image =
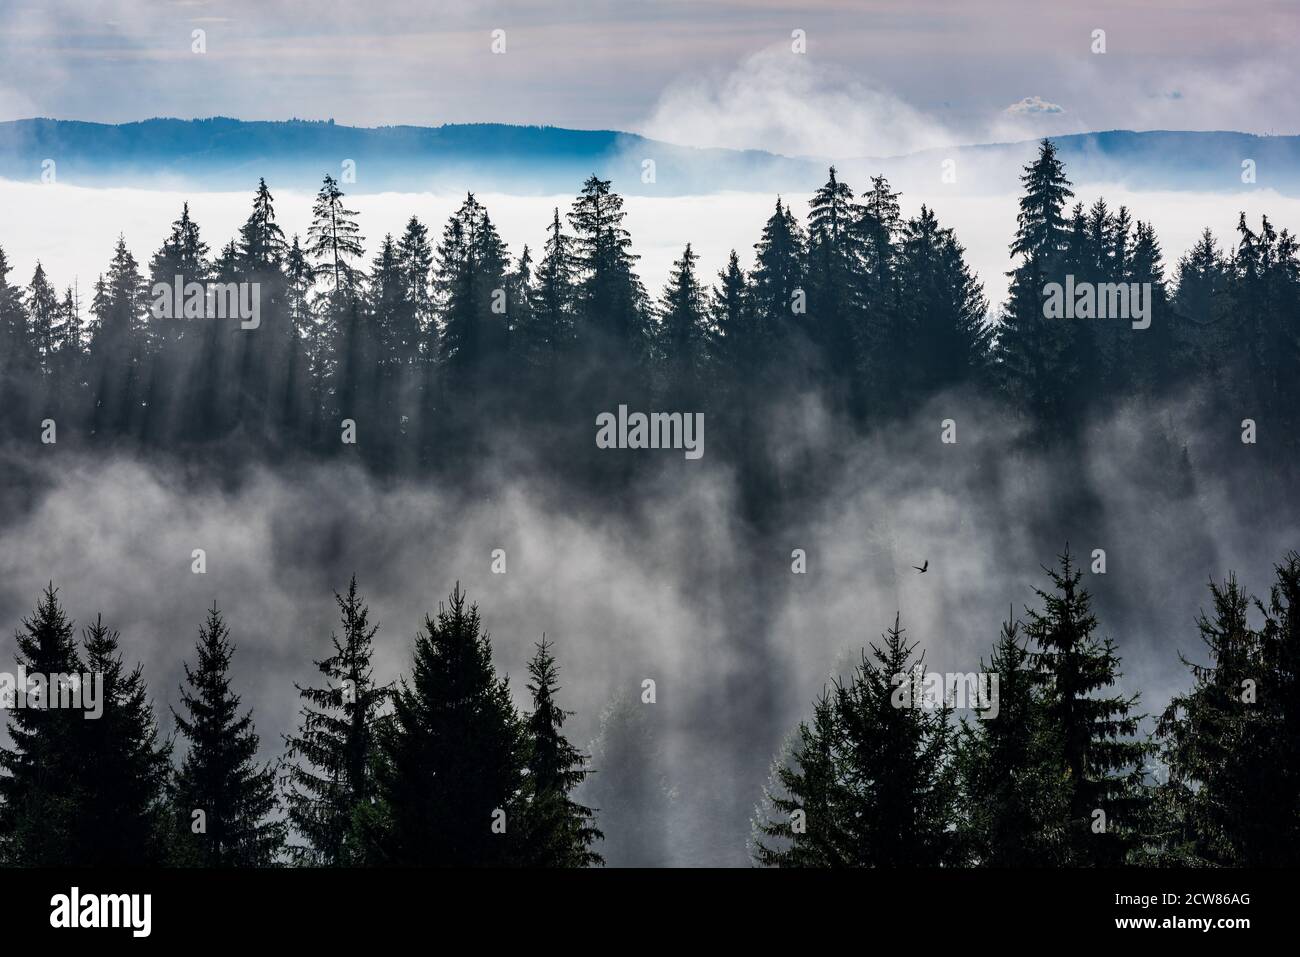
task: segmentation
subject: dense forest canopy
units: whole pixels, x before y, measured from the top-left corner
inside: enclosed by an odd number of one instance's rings
[[[1206,234],[1170,268],[1152,227],[1128,209],[1077,197],[1050,141],[1024,173],[1007,301],[992,311],[956,237],[927,206],[908,218],[884,176],[856,191],[832,168],[804,214],[779,197],[755,244],[710,274],[686,240],[664,290],[644,289],[619,193],[592,175],[567,210],[554,209],[542,248],[511,250],[473,193],[437,233],[413,217],[400,236],[368,237],[338,182],[324,178],[306,235],[284,236],[265,180],[238,235],[212,248],[186,206],[147,262],[119,242],[93,289],[59,288],[39,264],[25,285],[0,254],[0,441],[9,449],[198,464],[205,477],[238,480],[250,465],[358,464],[378,478],[471,488],[493,445],[526,445],[524,481],[557,476],[592,502],[622,504],[665,457],[606,452],[597,441],[597,418],[621,407],[704,415],[708,465],[723,462],[735,477],[744,532],[737,566],[753,596],[778,590],[805,557],[782,535],[794,513],[847,482],[870,483],[848,440],[900,432],[934,412],[927,440],[937,447],[985,418],[1010,424],[975,460],[994,496],[1039,453],[1051,460],[1048,515],[1016,516],[1040,538],[1105,510],[1082,452],[1117,409],[1189,402],[1206,431],[1195,462],[1176,434],[1139,453],[1176,507],[1210,467],[1246,500],[1294,479],[1300,406],[1300,260],[1292,233],[1242,218],[1230,242]],[[382,639],[354,579],[337,597],[338,629],[308,643],[319,678],[296,688],[302,707],[281,748],[266,748],[230,679],[236,646],[221,603],[206,611],[174,710],[175,736],[163,735],[140,668],[125,664],[117,633],[98,619],[77,634],[52,584],[18,629],[18,663],[36,673],[104,675],[103,721],[38,709],[14,709],[0,760],[0,854],[7,864],[176,863],[207,866],[662,863],[662,832],[684,798],[661,764],[644,688],[612,697],[588,749],[569,743],[560,676],[590,665],[540,635],[522,689],[498,672],[486,627],[459,587],[423,618],[396,683],[376,679],[371,656]],[[918,666],[931,636],[909,637],[907,608],[851,668],[839,670],[777,757],[768,788],[719,799],[753,813],[752,860],[775,866],[1294,864],[1300,856],[1300,767],[1295,763],[1300,557],[1284,551],[1257,601],[1231,576],[1213,582],[1184,685],[1166,704],[1122,690],[1122,655],[1097,615],[1081,569],[1097,557],[1065,551],[1023,613],[979,624],[1001,697],[995,721],[892,704],[893,678]],[[760,651],[752,649],[720,696],[775,694]],[[783,446],[764,438],[813,430],[788,423],[812,396],[835,439]],[[765,638],[774,599],[755,597],[730,628]],[[16,513],[38,501],[53,458],[5,495]],[[692,843],[744,848],[734,832],[697,830]],[[707,713],[697,725],[741,723],[744,713]],[[1054,314],[1049,300],[1067,290],[1072,309]],[[701,467],[675,452],[672,469]],[[1294,520],[1284,502],[1273,524]]]
[[[560,447],[590,469],[594,415],[620,404],[709,413],[720,453],[744,457],[750,430],[762,427],[764,408],[816,391],[856,430],[878,425],[948,389],[994,395],[1041,436],[1067,436],[1097,410],[1134,395],[1164,395],[1191,385],[1211,404],[1270,422],[1270,454],[1293,455],[1300,354],[1296,238],[1267,220],[1240,223],[1230,245],[1207,233],[1170,268],[1152,227],[1127,208],[1076,199],[1052,144],[1044,140],[1038,159],[1025,170],[1007,302],[993,315],[956,237],[928,207],[905,219],[896,192],[879,176],[859,195],[832,170],[802,218],[779,198],[751,253],[736,252],[711,276],[686,242],[663,291],[648,291],[638,279],[633,239],[624,226],[623,201],[608,182],[591,176],[567,211],[555,210],[543,248],[510,252],[485,207],[471,193],[438,234],[412,216],[401,236],[366,237],[338,182],[326,176],[306,236],[284,236],[265,180],[259,184],[240,234],[214,249],[184,207],[161,245],[145,262],[119,241],[107,269],[90,289],[60,288],[39,264],[26,284],[13,276],[0,250],[0,359],[4,390],[0,426],[7,437],[30,442],[51,419],[65,442],[127,444],[171,452],[235,440],[241,458],[339,454],[344,419],[356,423],[354,452],[379,471],[419,472],[458,459],[468,421],[558,427]],[[1145,325],[1109,318],[1045,319],[1046,289],[1091,287],[1141,294]]]

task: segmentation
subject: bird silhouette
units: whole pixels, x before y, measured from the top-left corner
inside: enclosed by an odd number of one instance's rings
[[[924,561],[922,566],[911,566],[916,570],[921,573],[925,573],[928,568],[928,559]]]

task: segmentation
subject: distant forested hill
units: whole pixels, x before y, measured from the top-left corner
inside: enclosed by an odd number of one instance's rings
[[[593,173],[614,181],[625,194],[682,195],[730,190],[805,191],[833,158],[846,175],[858,178],[882,173],[906,192],[934,188],[941,180],[945,160],[953,160],[957,181],[944,184],[957,192],[1006,193],[1019,190],[1018,174],[1037,150],[1033,141],[933,149],[904,156],[791,158],[756,150],[699,149],[677,146],[625,132],[495,124],[358,128],[322,121],[246,122],[225,117],[199,120],[155,119],[117,125],[46,119],[0,122],[0,179],[39,180],[44,159],[55,159],[60,182],[102,186],[185,186],[210,190],[247,189],[262,175],[281,188],[315,189],[325,171],[337,174],[344,159],[356,161],[358,173],[352,192],[473,189],[531,194],[564,192]],[[1300,196],[1300,136],[1265,137],[1233,132],[1108,131],[1053,138],[1076,183],[1107,182],[1139,189],[1230,191],[1263,188]],[[1242,183],[1242,162],[1254,160],[1256,181]],[[645,176],[645,160],[654,161],[653,177]]]
[[[355,160],[358,171],[354,192],[476,188],[529,194],[567,191],[594,172],[625,184],[627,191],[667,195],[814,182],[822,164],[762,152],[683,148],[625,133],[497,124],[360,128],[319,121],[252,122],[217,118],[200,120],[155,119],[118,125],[39,119],[0,123],[0,177],[18,180],[39,178],[43,159],[55,158],[61,183],[149,186],[177,180],[212,190],[245,189],[261,175],[284,188],[316,189],[324,171],[337,173],[343,160]],[[654,160],[654,182],[642,184],[643,162]]]

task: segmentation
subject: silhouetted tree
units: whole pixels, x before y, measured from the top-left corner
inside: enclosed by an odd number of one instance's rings
[[[704,292],[696,276],[697,258],[688,243],[682,255],[675,261],[663,294],[657,331],[658,347],[666,393],[687,408],[697,408],[700,404],[704,376],[707,368],[711,335]]]
[[[523,862],[532,866],[583,867],[604,863],[592,845],[604,836],[594,823],[594,811],[572,799],[571,793],[587,778],[587,757],[569,742],[563,732],[563,723],[572,713],[564,710],[557,704],[558,668],[549,644],[543,639],[529,663],[529,691],[532,697],[532,711],[525,719],[527,747],[527,802]]]
[[[173,848],[175,819],[168,799],[172,775],[171,742],[161,738],[140,663],[128,671],[123,664],[118,632],[109,630],[99,618],[83,632],[86,672],[102,682],[102,714],[97,718],[85,718],[78,750],[79,773],[68,789],[79,795],[75,846],[78,855],[74,863],[95,867],[159,866],[166,863]]]
[[[959,746],[962,815],[959,829],[967,862],[978,866],[1021,867],[1050,865],[1059,856],[1060,820],[1064,817],[1066,793],[1055,757],[1061,748],[1047,717],[1042,674],[1033,667],[1031,656],[1019,637],[1019,623],[1010,619],[1005,622],[989,663],[981,666],[983,672],[998,677],[997,714],[963,723]]]
[[[811,197],[809,214],[806,278],[809,311],[807,321],[810,336],[819,348],[818,365],[827,371],[836,390],[847,383],[857,364],[863,318],[863,279],[865,267],[862,232],[858,228],[862,213],[849,186],[839,180],[832,165],[828,181]]]
[[[8,865],[42,867],[67,866],[81,860],[75,837],[80,833],[81,793],[77,783],[84,758],[86,718],[83,711],[66,707],[45,707],[51,695],[59,695],[58,676],[80,676],[86,671],[73,636],[73,624],[66,619],[52,583],[44,592],[34,613],[22,621],[21,630],[16,635],[18,669],[41,678],[34,697],[28,696],[31,685],[7,692],[9,748],[0,748],[0,858]],[[16,707],[18,694],[26,696],[22,707]]]
[[[843,778],[841,732],[834,697],[825,693],[814,705],[812,723],[800,722],[795,741],[789,744],[773,769],[774,787],[765,794],[773,815],[754,822],[753,854],[756,862],[769,867],[806,867],[827,868],[851,866],[856,858],[854,849],[847,844],[849,837],[844,815],[851,813],[852,799]]]
[[[1026,632],[1036,648],[1032,660],[1047,682],[1047,725],[1060,744],[1055,760],[1057,772],[1067,780],[1066,819],[1060,823],[1062,838],[1060,865],[1120,865],[1141,837],[1134,830],[1145,810],[1144,769],[1150,745],[1135,737],[1140,717],[1134,710],[1140,696],[1114,693],[1120,662],[1112,639],[1099,640],[1093,635],[1098,623],[1091,610],[1091,595],[1081,585],[1082,572],[1075,567],[1067,549],[1060,557],[1060,569],[1046,569],[1053,590],[1035,589],[1044,609],[1027,611]]]
[[[755,336],[763,363],[771,362],[778,353],[787,349],[807,349],[807,339],[801,318],[795,311],[799,305],[798,294],[807,292],[801,287],[804,281],[805,241],[803,230],[788,207],[778,198],[774,213],[766,222],[759,242],[755,245],[756,263],[750,274],[751,298],[755,316]]]
[[[173,711],[179,733],[190,744],[175,781],[175,803],[182,840],[178,851],[180,862],[208,867],[269,866],[275,863],[285,840],[286,825],[275,817],[278,807],[273,766],[256,764],[259,739],[254,729],[252,711],[239,715],[240,698],[230,687],[229,668],[234,650],[225,621],[214,603],[200,632],[195,667],[185,664],[186,687],[181,687],[182,714]]]
[[[569,222],[574,232],[573,260],[577,270],[577,310],[583,333],[599,349],[610,349],[627,361],[639,361],[648,349],[648,328],[644,290],[635,272],[636,255],[631,253],[631,238],[624,224],[623,197],[611,190],[611,182],[592,175],[585,182],[568,215]]]
[[[324,687],[297,687],[303,703],[297,732],[286,738],[287,786],[286,803],[290,822],[308,845],[291,849],[302,862],[319,865],[357,864],[364,859],[358,816],[374,799],[374,773],[380,712],[389,695],[389,687],[375,685],[371,666],[372,640],[379,626],[369,624],[368,606],[360,599],[354,575],[345,596],[337,596],[343,636],[331,635],[334,654],[314,663],[326,682]]]
[[[1053,428],[1066,421],[1071,396],[1087,363],[1080,356],[1078,326],[1067,321],[1045,319],[1044,288],[1048,282],[1064,280],[1064,254],[1069,245],[1064,216],[1065,203],[1073,194],[1052,141],[1043,139],[1037,159],[1027,167],[1021,179],[1026,193],[1020,200],[1017,231],[1010,254],[1022,258],[1010,273],[1011,283],[997,331],[997,360],[1004,389],[1022,412]]]
[[[511,703],[507,678],[497,676],[492,664],[490,638],[482,632],[477,606],[468,606],[458,584],[435,618],[427,618],[416,638],[412,673],[401,681],[394,696],[392,719],[381,738],[382,759],[377,770],[377,806],[366,827],[369,852],[373,863],[408,866],[487,866],[508,864],[518,859],[522,826],[520,802],[525,754],[521,723]]]
[[[880,646],[872,645],[849,681],[836,685],[831,701],[823,701],[814,712],[814,724],[800,728],[800,739],[778,781],[791,790],[772,795],[771,803],[778,816],[757,823],[769,843],[757,842],[758,862],[776,866],[926,867],[958,862],[956,831],[958,794],[951,706],[940,700],[930,700],[923,688],[924,655],[914,656],[916,645],[907,643],[897,617]],[[795,811],[802,811],[802,832],[796,827]]]
[[[909,392],[921,398],[959,385],[980,384],[989,367],[992,330],[987,321],[988,306],[981,286],[965,262],[964,254],[951,229],[940,228],[932,210],[923,205],[919,216],[908,221],[903,228],[900,246],[900,311],[910,329],[914,347],[904,367],[910,372]]]
[[[497,369],[506,352],[507,338],[505,289],[506,251],[485,210],[473,195],[469,195],[448,221],[436,253],[434,287],[442,320],[441,356],[444,363],[463,385],[473,388],[478,379]]]
[[[1213,618],[1202,612],[1196,624],[1210,657],[1209,665],[1196,664],[1179,654],[1194,678],[1191,690],[1174,696],[1162,714],[1156,728],[1160,756],[1168,775],[1153,797],[1163,817],[1150,837],[1164,863],[1193,863],[1237,866],[1261,859],[1274,836],[1258,829],[1260,805],[1274,799],[1264,791],[1270,771],[1258,763],[1262,757],[1263,711],[1247,683],[1256,684],[1262,672],[1259,636],[1247,623],[1250,600],[1231,574],[1223,584],[1209,583],[1214,606]]]
[[[554,212],[532,290],[532,314],[534,335],[525,347],[543,369],[544,379],[553,381],[558,372],[560,358],[572,348],[575,331],[575,265],[572,238],[563,232],[557,207]]]
[[[308,244],[304,252],[314,260],[317,275],[325,281],[330,292],[349,298],[357,294],[361,274],[353,262],[363,255],[363,238],[356,220],[357,211],[347,209],[343,202],[344,194],[332,176],[326,175],[313,205],[311,226],[308,231]]]

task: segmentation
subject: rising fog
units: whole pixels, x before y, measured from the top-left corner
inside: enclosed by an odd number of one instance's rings
[[[1295,546],[1295,501],[1258,474],[1243,482],[1254,448],[1236,441],[1241,410],[1202,411],[1193,397],[1157,409],[1141,403],[1112,409],[1072,450],[1061,443],[1050,454],[1025,451],[1008,410],[952,394],[934,399],[903,422],[858,441],[813,398],[782,408],[768,421],[766,455],[782,464],[782,500],[758,532],[743,516],[732,474],[716,455],[686,462],[679,452],[603,451],[645,459],[638,479],[614,499],[547,480],[516,436],[495,438],[472,493],[431,480],[387,482],[341,461],[249,470],[236,481],[215,482],[203,469],[80,450],[77,436],[5,451],[10,484],[0,515],[0,667],[13,667],[13,630],[50,580],[79,624],[100,612],[122,635],[127,660],[142,660],[165,729],[206,606],[218,602],[237,642],[233,685],[255,711],[265,759],[275,759],[297,709],[293,683],[311,680],[337,619],[331,595],[354,574],[377,622],[376,673],[394,679],[408,666],[412,636],[458,580],[480,607],[499,669],[509,673],[516,701],[526,705],[524,663],[543,632],[557,646],[571,739],[590,748],[605,710],[636,720],[616,743],[596,741],[596,782],[610,863],[744,864],[748,822],[774,755],[827,681],[892,622],[896,610],[933,671],[977,671],[1010,607],[1020,615],[1066,540],[1082,562],[1104,547],[1108,574],[1087,576],[1104,634],[1114,637],[1123,658],[1122,690],[1142,692],[1144,712],[1156,711],[1187,679],[1177,652],[1200,656],[1194,617],[1208,599],[1205,583],[1234,569],[1252,592],[1266,589],[1274,561]],[[647,773],[614,808],[599,787],[630,769]],[[632,847],[630,829],[663,819],[668,823]],[[957,444],[939,442],[944,418],[956,421]],[[206,575],[190,571],[194,548],[207,551]],[[641,705],[642,681],[656,681],[657,703]],[[790,571],[794,548],[807,552],[807,574]],[[505,549],[506,574],[491,573],[492,550]],[[595,435],[594,422],[573,422],[573,431]]]

